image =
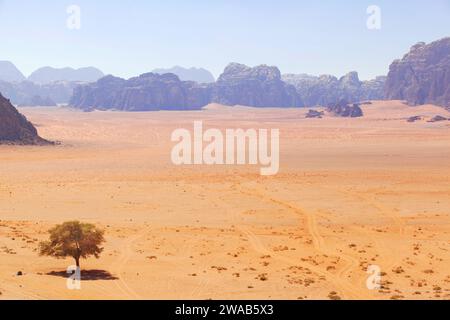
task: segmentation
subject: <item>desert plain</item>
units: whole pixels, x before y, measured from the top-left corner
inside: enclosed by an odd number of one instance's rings
[[[363,107],[365,117],[352,119],[327,116],[321,119],[305,119],[306,109],[261,109],[212,105],[201,111],[131,113],[98,111],[86,113],[65,108],[24,108],[20,109],[37,127],[41,136],[61,144],[42,147],[0,146],[0,299],[450,299],[450,121],[428,122],[435,115],[450,117],[450,113],[439,107],[428,105],[413,108],[398,101],[379,101]],[[277,175],[265,177],[259,174],[259,166],[174,166],[170,160],[172,131],[178,128],[192,128],[193,121],[202,120],[206,128],[280,128],[280,170]],[[106,243],[100,259],[82,260],[82,290],[69,290],[66,286],[66,268],[74,263],[71,259],[59,260],[38,255],[38,243],[48,237],[47,231],[56,224],[72,220],[93,223],[105,230]],[[379,288],[367,286],[373,268],[379,268],[381,279]],[[424,119],[413,123],[405,121],[416,114]]]

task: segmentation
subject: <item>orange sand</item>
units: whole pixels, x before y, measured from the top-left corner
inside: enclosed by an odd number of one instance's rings
[[[377,102],[363,107],[366,117],[358,119],[325,118],[321,119],[304,119],[307,110],[232,108],[211,106],[205,111],[137,113],[105,112],[84,113],[66,109],[24,108],[20,110],[37,126],[43,138],[61,141],[62,145],[54,147],[0,146],[0,299],[328,299],[335,296],[344,299],[450,299],[450,121],[435,123],[422,122],[406,123],[406,117],[421,114],[429,118],[437,114],[450,117],[450,113],[436,106],[408,107],[399,102]],[[232,128],[279,128],[281,133],[281,165],[279,174],[271,177],[259,176],[259,166],[173,166],[170,161],[170,133],[178,127],[191,128],[194,120],[203,120],[205,127]],[[73,261],[39,257],[36,250],[39,241],[47,237],[46,231],[55,224],[74,219],[99,224],[106,232],[107,243],[101,258],[82,261],[83,273],[91,278],[83,281],[80,291],[67,290],[65,278],[51,273],[63,272]],[[378,265],[382,272],[382,290],[368,290],[366,284],[368,265]]]

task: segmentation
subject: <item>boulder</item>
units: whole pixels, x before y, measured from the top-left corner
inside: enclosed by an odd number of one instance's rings
[[[409,117],[407,120],[407,122],[411,123],[415,123],[414,122],[422,120],[422,117],[420,116],[411,116],[413,117]]]
[[[435,123],[433,122],[447,121],[448,119],[442,116],[438,115],[435,116],[427,122]]]
[[[306,115],[305,118],[322,118],[324,114],[324,112],[322,112],[315,110],[310,109]]]
[[[328,111],[339,117],[348,117],[352,118],[361,117],[363,116],[363,112],[359,105],[357,104],[350,104],[345,100],[341,100],[336,104],[329,107],[328,106]]]

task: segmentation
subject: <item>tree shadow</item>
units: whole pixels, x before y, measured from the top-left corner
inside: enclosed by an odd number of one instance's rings
[[[110,280],[118,280],[119,278],[113,275],[109,272],[104,270],[81,270],[81,280],[84,281]],[[59,277],[68,278],[73,274],[69,273],[65,272],[67,271],[53,271],[46,274],[46,275]]]

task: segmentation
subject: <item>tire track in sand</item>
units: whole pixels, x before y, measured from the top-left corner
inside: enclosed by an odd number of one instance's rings
[[[142,238],[148,233],[144,230],[133,236],[124,241],[124,242],[121,246],[121,253],[117,260],[111,265],[113,272],[117,275],[118,279],[114,281],[117,287],[127,298],[132,299],[143,299],[134,289],[132,289],[126,281],[123,276],[124,268],[133,255],[133,246],[138,240]]]
[[[392,212],[392,210],[378,203],[375,198],[370,198],[367,196],[362,195],[355,192],[351,192],[342,190],[332,190],[337,191],[347,196],[355,198],[362,202],[366,203],[376,209],[383,216],[388,219],[392,221],[394,225],[398,230],[399,235],[403,237],[406,235],[405,227],[406,225],[405,221],[401,217],[401,216]],[[401,257],[396,255],[394,259],[389,264],[388,270],[390,270],[400,262],[401,262]],[[378,240],[374,240],[379,244],[381,242]],[[387,244],[383,242],[385,246]]]
[[[357,299],[359,298],[368,299],[373,298],[368,293],[365,287],[360,288],[353,286],[350,282],[343,279],[344,275],[351,270],[358,269],[359,261],[353,257],[344,254],[338,255],[332,250],[328,249],[323,238],[321,237],[317,227],[317,222],[314,214],[307,213],[303,210],[291,204],[272,197],[268,197],[260,193],[253,191],[244,190],[242,188],[235,188],[242,194],[249,196],[256,197],[264,201],[274,203],[296,213],[297,214],[306,218],[307,229],[313,241],[313,247],[320,253],[344,259],[348,265],[336,275],[313,265],[292,259],[281,255],[265,248],[256,235],[249,230],[242,227],[242,231],[246,233],[255,249],[263,253],[275,256],[280,260],[297,265],[300,263],[316,273],[324,277],[329,281],[337,288],[339,288],[342,293],[346,297]]]

